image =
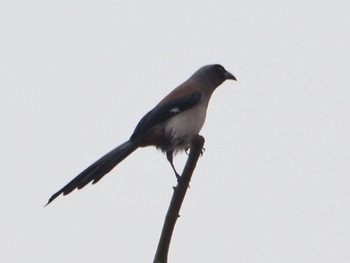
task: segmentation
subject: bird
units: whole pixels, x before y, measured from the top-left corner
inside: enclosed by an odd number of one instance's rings
[[[176,153],[189,149],[191,137],[199,133],[205,121],[208,104],[212,94],[217,87],[227,80],[236,80],[235,76],[219,64],[209,64],[201,67],[184,82],[173,90],[166,96],[151,110],[140,120],[129,139],[103,156],[84,170],[61,189],[51,196],[46,205],[50,204],[54,200],[62,194],[67,195],[76,189],[81,189],[90,183],[95,184],[118,164],[122,161],[138,148],[149,146],[154,146],[164,152],[177,178],[180,177],[175,168],[173,162],[173,157]]]

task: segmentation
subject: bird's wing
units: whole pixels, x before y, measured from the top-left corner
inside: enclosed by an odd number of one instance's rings
[[[130,139],[131,140],[137,139],[138,135],[142,134],[150,129],[156,125],[161,123],[184,111],[185,111],[199,104],[201,100],[202,96],[201,92],[197,91],[189,95],[178,98],[162,104],[159,104],[142,118],[136,127]]]

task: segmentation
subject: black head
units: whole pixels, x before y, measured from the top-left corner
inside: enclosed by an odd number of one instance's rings
[[[227,71],[226,71],[224,67],[218,64],[214,64],[214,65],[209,66],[212,67],[213,71],[214,71],[225,80],[231,79],[232,80],[236,81],[236,79],[234,75]]]
[[[224,67],[218,64],[210,64],[212,65],[208,65],[201,67],[197,72],[196,71],[192,77],[204,82],[204,83],[211,84],[209,87],[211,88],[215,88],[222,84],[225,80],[229,80],[229,79],[237,81],[233,74],[229,73],[231,72],[226,71]]]

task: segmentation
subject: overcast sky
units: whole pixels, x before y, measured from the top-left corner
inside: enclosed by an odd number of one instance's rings
[[[68,196],[60,197],[47,207],[43,208],[49,197],[90,164],[111,149],[128,139],[139,119],[170,91],[205,64],[220,63],[237,77],[237,82],[226,82],[217,89],[210,103],[206,123],[201,133],[206,139],[204,155],[199,161],[177,223],[170,249],[169,262],[211,262],[270,263],[350,262],[350,128],[349,33],[350,23],[348,1],[178,1],[170,4],[164,1],[1,1],[0,8],[0,95],[2,185],[0,193],[0,262],[12,263],[25,262],[51,263],[66,262],[152,262],[165,215],[176,180],[164,155],[152,148],[138,150],[96,185],[87,187]],[[180,171],[187,157],[183,154],[176,157],[175,163]]]

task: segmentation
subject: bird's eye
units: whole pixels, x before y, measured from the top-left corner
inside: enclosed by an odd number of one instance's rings
[[[215,68],[218,72],[223,73],[226,71],[223,66],[219,65],[215,65]]]

